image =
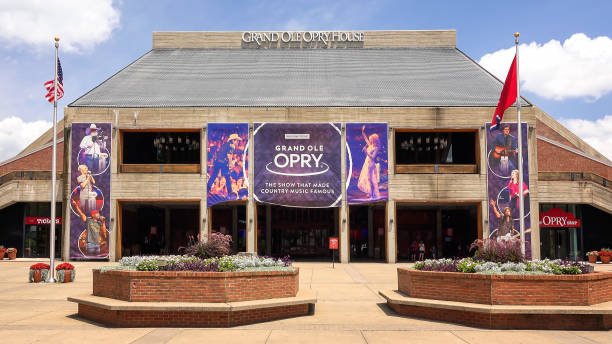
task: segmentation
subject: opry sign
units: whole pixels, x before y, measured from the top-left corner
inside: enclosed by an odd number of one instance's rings
[[[263,43],[278,43],[279,41],[283,43],[300,42],[308,43],[317,42],[327,46],[331,43],[338,42],[344,43],[349,42],[364,42],[364,32],[350,31],[286,31],[278,32],[274,31],[268,32],[259,32],[247,31],[242,33],[242,42],[247,43],[255,43],[259,46]]]
[[[550,210],[544,213],[540,213],[540,219],[539,223],[541,228],[569,228],[567,227],[575,228],[580,227],[581,223],[580,219],[576,219],[572,213],[566,212],[559,208],[551,208]]]

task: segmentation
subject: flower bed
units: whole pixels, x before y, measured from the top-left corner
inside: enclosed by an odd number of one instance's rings
[[[417,298],[464,302],[494,305],[569,305],[573,306],[598,304],[603,302],[612,301],[612,273],[602,272],[572,275],[538,274],[496,274],[426,271],[402,268],[398,268],[398,289],[408,296]]]
[[[573,275],[586,274],[590,272],[591,268],[588,263],[564,260],[537,260],[521,262],[506,262],[502,263],[487,261],[481,261],[470,258],[465,258],[460,260],[446,259],[428,260],[416,262],[414,266],[415,270],[427,271],[450,272],[476,273],[483,274],[544,274],[567,275]]]

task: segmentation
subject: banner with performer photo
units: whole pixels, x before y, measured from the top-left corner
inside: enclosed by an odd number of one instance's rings
[[[348,204],[357,204],[388,200],[388,146],[387,136],[388,128],[386,123],[346,123],[346,138],[347,152],[346,156],[347,164],[347,200]]]
[[[342,192],[341,171],[341,146],[342,142],[341,127],[340,123],[255,123],[254,130],[254,197],[256,201],[284,206],[307,207],[341,207]]]
[[[519,194],[518,139],[517,123],[501,123],[499,130],[490,130],[491,123],[486,123],[487,135],[486,139],[487,145],[487,178],[489,209],[489,238],[513,237],[520,238]],[[529,186],[529,169],[527,131],[527,123],[521,123],[522,134],[523,166],[524,223],[525,233],[525,248],[527,258],[531,257],[531,228]]]
[[[70,166],[71,176],[71,192],[69,204],[70,214],[70,259],[83,260],[108,259],[109,253],[111,170],[111,123],[72,123],[71,132],[71,162]]]
[[[223,202],[248,199],[248,144],[249,128],[248,123],[209,123],[207,128],[207,174],[208,178],[207,189],[207,206],[211,207],[216,204]]]

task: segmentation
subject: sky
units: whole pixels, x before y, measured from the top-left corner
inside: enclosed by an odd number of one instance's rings
[[[60,36],[60,57],[64,73],[65,96],[59,101],[58,118],[62,118],[63,107],[93,88],[151,49],[153,31],[327,30],[410,30],[457,29],[457,47],[503,81],[514,54],[514,32],[520,31],[520,74],[522,95],[559,121],[612,160],[612,21],[608,18],[612,10],[612,1],[505,1],[361,1],[357,0],[325,1],[259,1],[115,0],[0,0],[0,111],[0,161],[11,158],[52,125],[53,106],[45,100],[44,82],[53,79],[53,36]]]

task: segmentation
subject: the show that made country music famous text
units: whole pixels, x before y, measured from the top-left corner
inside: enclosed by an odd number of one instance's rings
[[[388,145],[387,136],[388,128],[386,123],[346,123],[346,134],[347,152],[346,156],[347,164],[347,200],[348,204],[356,204],[388,200]]]
[[[520,237],[519,194],[518,136],[516,123],[502,123],[499,130],[490,130],[490,122],[487,126],[487,165],[489,213],[489,238]],[[523,184],[524,206],[525,249],[527,258],[531,258],[531,229],[529,179],[529,169],[527,135],[527,123],[522,123],[521,127],[523,159]]]
[[[248,145],[249,127],[248,123],[209,123],[207,129],[207,206],[210,207],[216,204],[223,202],[248,199]]]
[[[111,123],[72,123],[71,132],[71,191],[69,208],[70,212],[70,258],[75,260],[82,259],[108,259],[109,254],[110,210],[110,201],[111,173],[110,169],[111,159]]]
[[[278,205],[300,207],[341,207],[342,193],[341,168],[341,154],[342,134],[340,123],[254,123],[254,197],[256,201]]]

